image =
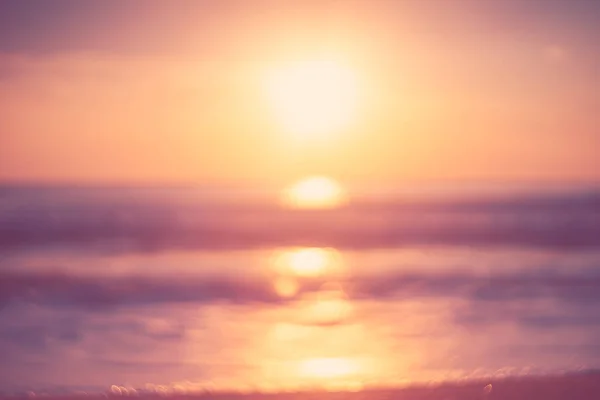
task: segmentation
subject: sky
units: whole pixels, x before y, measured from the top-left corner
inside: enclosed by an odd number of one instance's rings
[[[167,183],[280,182],[315,173],[334,176],[342,180],[396,182],[412,180],[598,181],[597,150],[600,134],[596,112],[599,102],[598,3],[592,0],[508,1],[360,1],[288,2],[270,1],[84,2],[60,0],[53,2],[0,1],[0,180],[16,182],[162,182]],[[321,58],[333,58],[356,76],[360,92],[348,122],[338,130],[309,135],[293,135],[279,122],[265,93],[265,78],[284,63],[300,63]]]

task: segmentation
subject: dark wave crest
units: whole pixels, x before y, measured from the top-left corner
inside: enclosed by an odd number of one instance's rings
[[[18,195],[5,188],[0,197],[0,248],[7,249],[26,246],[77,246],[85,248],[101,247],[112,251],[145,250],[158,250],[178,248],[216,249],[249,248],[295,245],[310,245],[360,249],[423,245],[504,246],[570,249],[600,247],[600,192],[593,191],[519,196],[454,198],[432,197],[375,201],[357,200],[340,209],[323,211],[288,210],[267,201],[251,201],[241,197],[221,202],[210,196],[183,196],[181,192],[153,192],[112,190],[107,198],[102,192],[55,190],[49,194],[43,191]]]

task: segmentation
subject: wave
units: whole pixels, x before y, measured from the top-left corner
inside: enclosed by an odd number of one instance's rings
[[[281,303],[301,299],[303,295],[319,292],[328,281],[318,279],[299,279],[297,296],[288,298],[280,298],[274,289],[272,280],[267,277],[196,276],[192,274],[132,275],[109,276],[105,275],[82,275],[53,272],[30,271],[26,272],[5,271],[0,273],[0,305],[14,302],[63,307],[108,308],[123,306],[168,303],[198,303],[225,302],[241,304],[256,303]],[[434,275],[426,273],[400,271],[342,278],[335,282],[348,290],[344,291],[349,299],[382,300],[432,297],[443,298],[461,298],[479,302],[497,302],[524,301],[547,297],[575,305],[600,306],[600,274],[593,271],[582,272],[577,275],[544,271],[518,272],[479,276],[458,271],[441,272]]]
[[[159,250],[177,248],[220,249],[305,245],[337,247],[343,249],[381,248],[420,245],[499,246],[558,248],[600,248],[600,192],[592,190],[488,197],[425,196],[378,200],[359,198],[344,207],[334,210],[288,210],[267,199],[231,195],[226,201],[211,195],[182,190],[142,191],[119,189],[94,190],[78,189],[4,189],[0,193],[0,250],[28,246],[73,246],[119,250]]]

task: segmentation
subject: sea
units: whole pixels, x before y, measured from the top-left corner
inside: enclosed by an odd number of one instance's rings
[[[221,393],[287,395],[317,391],[305,398],[347,398],[334,392],[346,393],[349,398],[509,398],[545,398],[573,398],[568,391],[579,390],[581,398],[599,398],[600,361],[600,186],[588,185],[497,185],[413,185],[394,189],[362,188],[348,189],[348,201],[333,208],[294,208],[282,203],[277,191],[244,187],[164,187],[9,185],[0,186],[0,387],[4,396],[70,395],[135,396],[185,396]]]

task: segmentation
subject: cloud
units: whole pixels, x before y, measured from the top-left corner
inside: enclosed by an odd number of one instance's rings
[[[195,2],[186,2],[174,7],[168,7],[160,2],[151,1],[142,8],[138,5],[109,1],[102,5],[86,4],[70,1],[61,1],[51,6],[41,3],[33,7],[17,2],[0,2],[0,51],[42,54],[92,50],[113,53],[141,54],[172,53],[183,46],[181,38],[193,36],[198,29],[198,25],[206,27],[207,10],[222,12],[226,7],[217,7]],[[206,46],[207,42],[197,37],[194,43]],[[193,21],[197,30],[190,30]]]
[[[565,47],[558,45],[548,45],[543,48],[543,55],[546,60],[550,62],[557,63],[563,62],[567,59],[568,55]]]

